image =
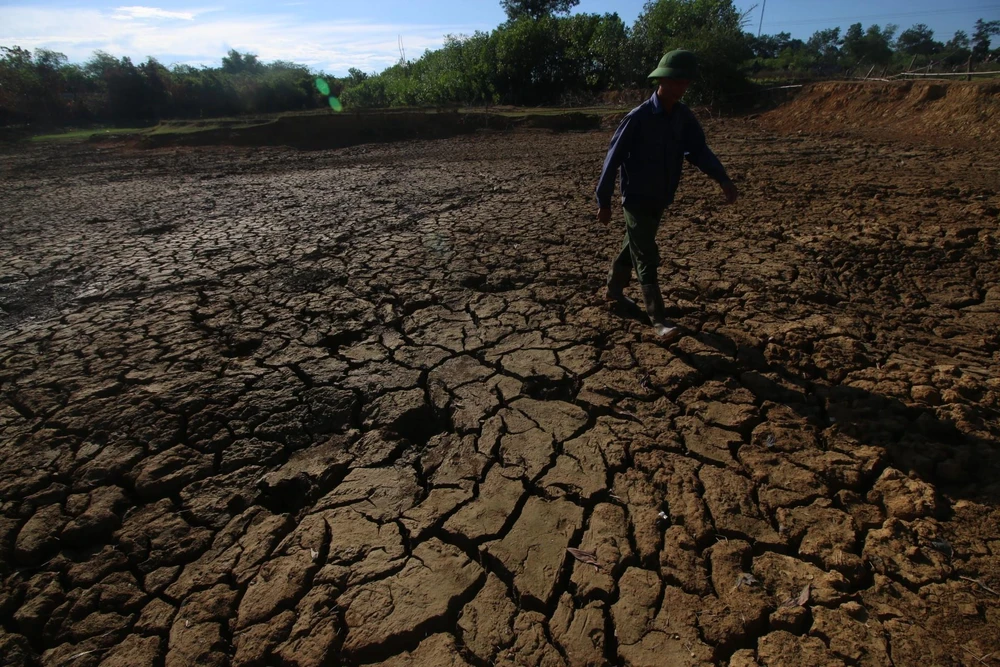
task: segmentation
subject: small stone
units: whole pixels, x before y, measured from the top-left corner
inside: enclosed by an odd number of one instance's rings
[[[916,385],[911,388],[911,398],[915,401],[935,406],[940,405],[942,401],[942,397],[939,391],[934,387],[926,385]]]
[[[978,617],[980,613],[978,606],[974,603],[961,603],[957,605],[959,613],[963,616],[969,618]]]

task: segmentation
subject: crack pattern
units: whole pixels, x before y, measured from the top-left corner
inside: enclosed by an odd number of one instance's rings
[[[36,146],[0,155],[5,189],[0,267],[0,653],[10,665],[552,665],[849,665],[976,664],[1000,652],[999,546],[1000,284],[997,221],[999,162],[932,145],[914,147],[849,137],[775,136],[746,121],[709,124],[747,202],[722,209],[709,183],[692,178],[661,228],[669,311],[691,334],[665,349],[634,314],[610,311],[597,298],[614,234],[591,223],[591,182],[606,145],[605,133],[495,134],[301,153],[286,149],[199,148],[130,152],[113,148]],[[569,547],[595,554],[597,566],[572,558]],[[885,171],[894,157],[905,156],[907,171]],[[805,606],[788,605],[808,586]]]

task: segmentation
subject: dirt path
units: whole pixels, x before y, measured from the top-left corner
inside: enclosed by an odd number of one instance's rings
[[[595,223],[592,191],[608,135],[525,132],[316,152],[269,149],[126,150],[50,147],[0,156],[0,389],[0,663],[14,665],[653,665],[1000,665],[1000,230],[1000,153],[767,134],[751,125],[727,123],[708,130],[746,196],[735,208],[720,207],[714,186],[691,172],[663,229],[664,292],[691,335],[667,350],[648,338],[642,321],[609,311],[594,300],[621,229]],[[597,567],[572,557],[567,547],[596,554]]]

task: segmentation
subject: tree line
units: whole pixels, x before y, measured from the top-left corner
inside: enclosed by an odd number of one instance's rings
[[[230,51],[219,67],[165,66],[152,57],[136,65],[127,57],[121,58],[99,51],[83,64],[70,64],[64,54],[38,48],[34,53],[16,47],[0,47],[0,124],[40,123],[53,124],[100,122],[123,124],[151,123],[170,118],[206,118],[315,108],[325,103],[316,93],[313,84],[314,76],[306,66],[288,62],[261,63],[255,55]]]
[[[798,72],[816,71],[838,73],[850,72],[862,67],[877,68],[885,72],[893,72],[911,68],[932,68],[936,71],[954,71],[964,65],[1000,62],[1000,49],[991,50],[991,38],[1000,34],[1000,21],[986,21],[980,18],[976,23],[971,38],[967,32],[959,30],[946,42],[934,40],[934,31],[925,24],[917,24],[897,35],[898,26],[891,24],[883,26],[874,24],[865,29],[861,23],[852,24],[842,35],[840,27],[817,31],[806,41],[791,38],[789,32],[749,38],[754,54],[751,70]]]
[[[730,103],[752,93],[757,81],[778,76],[836,76],[872,68],[897,71],[912,67],[957,68],[1000,60],[1000,49],[992,49],[991,38],[1000,34],[1000,21],[977,20],[971,35],[959,30],[947,41],[936,40],[933,30],[920,23],[898,34],[896,25],[851,25],[843,34],[839,27],[818,31],[807,40],[793,39],[789,33],[756,36],[747,31],[748,13],[741,13],[730,0],[649,0],[633,25],[626,25],[617,14],[570,14],[580,0],[500,0],[508,19],[493,31],[446,37],[443,47],[372,74],[352,68],[346,77],[323,77],[347,109],[401,106],[541,105],[593,103],[609,91],[649,87],[646,77],[665,50],[681,47],[698,52],[702,71],[687,95],[693,103]],[[69,63],[65,55],[41,48],[33,52],[14,46],[0,48],[0,124],[149,123],[171,118],[190,119],[314,109],[327,106],[327,97],[316,92],[316,74],[304,65],[282,61],[263,63],[253,54],[231,50],[218,67],[165,66],[151,57],[140,63],[98,51],[84,64]]]

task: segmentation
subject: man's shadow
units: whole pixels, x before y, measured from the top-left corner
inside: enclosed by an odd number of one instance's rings
[[[959,423],[929,405],[907,403],[897,398],[828,380],[821,372],[803,372],[767,359],[763,344],[753,345],[738,342],[718,331],[712,331],[710,322],[700,331],[689,331],[689,336],[702,345],[689,345],[698,351],[686,352],[683,340],[670,346],[671,352],[690,366],[715,379],[734,379],[753,394],[759,407],[766,402],[787,407],[820,433],[835,425],[839,433],[864,445],[883,448],[887,465],[933,485],[941,498],[952,501],[963,498],[995,506],[1000,504],[1000,418],[991,407],[973,402],[961,403]],[[944,502],[936,518],[947,519],[951,514],[950,503]]]

